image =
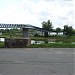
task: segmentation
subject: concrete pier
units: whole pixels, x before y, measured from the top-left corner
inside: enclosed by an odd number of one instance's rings
[[[23,37],[25,38],[29,38],[29,28],[23,28]]]

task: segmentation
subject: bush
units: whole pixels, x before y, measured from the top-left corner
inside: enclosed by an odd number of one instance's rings
[[[44,43],[48,43],[48,40],[45,40]]]
[[[34,37],[39,37],[40,35],[36,33],[35,35],[34,33]]]

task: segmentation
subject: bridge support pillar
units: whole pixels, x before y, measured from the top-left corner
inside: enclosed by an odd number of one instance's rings
[[[25,38],[29,38],[29,28],[23,28],[23,37]]]

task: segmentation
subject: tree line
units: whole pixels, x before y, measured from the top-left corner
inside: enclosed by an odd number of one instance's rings
[[[2,35],[7,35],[5,36],[12,35],[21,35],[22,34],[22,30],[18,29],[0,29],[0,33],[2,33]]]
[[[63,35],[68,36],[74,35],[75,33],[75,32],[72,26],[64,25],[63,27],[65,28],[61,29],[62,28],[58,27],[55,29],[53,29],[53,26],[51,21],[49,19],[47,22],[45,21],[42,22],[42,28],[48,31],[52,32],[56,32],[57,34],[61,32],[63,32]],[[50,36],[48,34],[48,32],[44,32],[44,36],[46,37]]]

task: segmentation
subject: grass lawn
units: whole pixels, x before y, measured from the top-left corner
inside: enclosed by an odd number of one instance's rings
[[[4,48],[4,42],[0,42],[0,48]]]
[[[75,48],[75,44],[67,43],[50,43],[48,44],[32,44],[24,48]],[[0,42],[0,48],[4,48],[4,42]]]
[[[75,36],[67,37],[67,38],[65,38],[63,37],[63,38],[61,38],[58,36],[58,38],[57,37],[53,37],[53,39],[56,39],[56,41],[55,41],[57,43],[31,44],[31,45],[24,48],[75,48],[75,43],[71,43],[71,42],[75,42]],[[50,37],[46,38],[45,37],[30,37],[31,38],[31,40],[35,40],[35,41],[48,41],[48,39],[50,39]],[[4,42],[0,42],[0,48],[4,48]],[[61,41],[62,43],[59,43]],[[52,38],[52,37],[51,37]]]
[[[30,48],[75,48],[75,44],[67,43],[51,43],[47,44],[33,44],[27,47]]]

